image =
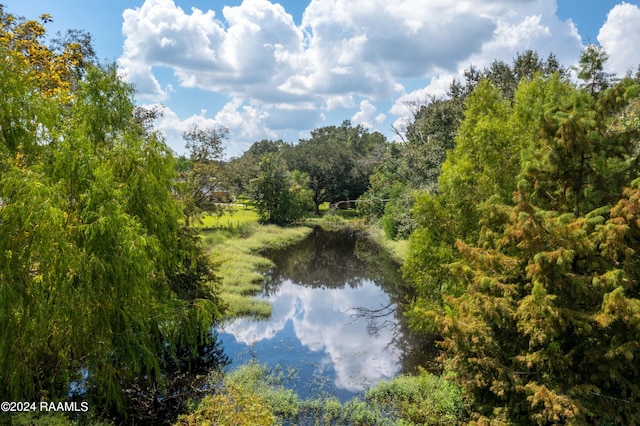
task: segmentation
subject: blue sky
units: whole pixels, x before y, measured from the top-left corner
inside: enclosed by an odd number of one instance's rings
[[[508,61],[525,49],[537,50],[542,58],[553,52],[564,66],[575,64],[584,45],[591,42],[603,45],[610,54],[609,71],[622,75],[640,63],[640,1],[566,0],[288,0],[277,3],[266,0],[94,0],[84,3],[73,0],[3,0],[7,12],[33,19],[44,13],[52,14],[55,21],[47,25],[51,32],[73,28],[91,32],[99,58],[117,62],[124,77],[138,89],[137,102],[142,105],[161,104],[165,115],[159,124],[172,148],[179,153],[185,152],[181,134],[191,124],[229,127],[230,137],[226,144],[226,157],[238,156],[254,142],[266,138],[294,142],[309,135],[310,129],[340,123],[346,119],[382,132],[390,139],[396,138],[393,128],[401,130],[411,115],[406,102],[422,102],[430,94],[443,95],[450,81],[471,64],[482,67],[497,59]]]

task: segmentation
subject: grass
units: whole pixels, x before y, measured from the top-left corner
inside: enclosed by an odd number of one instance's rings
[[[224,213],[220,216],[215,215],[207,216],[201,219],[200,227],[205,229],[220,228],[237,228],[248,223],[257,223],[259,219],[259,215],[252,206],[236,204],[225,207]]]
[[[385,234],[382,228],[376,225],[370,225],[367,229],[368,234],[380,245],[393,256],[394,259],[401,264],[404,264],[407,258],[409,250],[409,240],[406,239],[396,240],[389,239]]]
[[[222,278],[221,293],[222,300],[228,305],[227,317],[250,316],[261,318],[269,318],[271,314],[271,307],[269,303],[253,297],[261,291],[265,273],[272,267],[271,261],[260,255],[261,251],[272,248],[285,247],[300,241],[310,233],[310,226],[320,225],[324,228],[337,229],[348,227],[359,229],[369,234],[374,240],[391,253],[398,262],[403,263],[408,253],[408,244],[407,240],[395,241],[387,239],[379,227],[365,224],[364,219],[354,216],[356,210],[342,210],[328,211],[328,202],[321,206],[321,210],[326,210],[322,217],[308,219],[304,222],[309,226],[284,228],[273,225],[262,225],[258,223],[259,215],[252,206],[245,204],[230,205],[221,216],[208,216],[201,219],[200,227],[204,245],[209,249],[214,262],[219,265],[218,272]]]
[[[280,227],[273,225],[259,225],[258,216],[252,208],[237,207],[220,218],[204,218],[201,233],[204,245],[209,249],[213,260],[218,266],[218,274],[222,277],[221,290],[221,298],[227,305],[227,318],[242,316],[252,316],[260,318],[268,318],[271,314],[271,305],[267,302],[256,299],[254,296],[261,291],[265,272],[273,266],[270,260],[260,255],[263,250],[288,246],[304,239],[312,230],[307,227]],[[218,226],[226,220],[228,225]]]

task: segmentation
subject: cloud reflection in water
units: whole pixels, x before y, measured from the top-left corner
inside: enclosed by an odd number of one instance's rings
[[[389,298],[373,281],[363,278],[359,286],[338,288],[314,288],[297,285],[288,280],[283,281],[277,292],[264,298],[272,304],[272,319],[265,321],[242,318],[225,324],[220,330],[226,353],[236,361],[244,353],[251,353],[259,362],[272,366],[279,364],[282,368],[295,367],[302,381],[309,382],[307,375],[326,380],[328,375],[334,372],[333,384],[336,389],[357,393],[386,378],[393,377],[400,369],[400,352],[391,342],[394,337],[392,327],[375,327],[381,324],[371,324],[371,319],[358,317],[356,308],[376,310],[389,304]]]

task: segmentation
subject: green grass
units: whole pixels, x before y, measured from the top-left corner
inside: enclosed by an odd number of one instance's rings
[[[307,227],[295,227],[285,228],[272,225],[260,225],[255,221],[248,221],[237,227],[231,227],[219,229],[203,229],[201,233],[204,245],[209,249],[213,260],[218,266],[218,274],[222,277],[221,290],[221,298],[227,305],[227,318],[248,315],[267,319],[271,314],[271,307],[268,302],[259,300],[253,297],[261,291],[264,278],[263,273],[273,266],[271,261],[259,254],[263,250],[288,246],[304,239],[312,230]]]
[[[404,239],[396,240],[391,239],[386,236],[382,228],[376,225],[369,225],[367,231],[371,237],[375,241],[391,254],[395,260],[403,265],[407,258],[409,250],[409,240]]]
[[[206,229],[217,228],[237,228],[248,223],[257,223],[260,217],[252,205],[233,205],[231,206],[225,207],[225,211],[221,216],[213,215],[203,217],[199,226]]]

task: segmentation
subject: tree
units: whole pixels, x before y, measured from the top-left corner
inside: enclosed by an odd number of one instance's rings
[[[369,178],[373,171],[382,151],[386,145],[386,139],[379,132],[370,133],[361,126],[353,127],[349,121],[344,121],[341,126],[327,126],[312,130],[310,139],[302,140],[296,145],[284,151],[283,155],[292,169],[299,170],[308,174],[316,213],[323,202],[334,202],[344,200],[355,200],[367,190]]]
[[[537,119],[539,142],[525,150],[522,170],[512,206],[495,197],[481,209],[482,229],[476,244],[459,239],[455,245],[461,257],[449,266],[465,291],[446,297],[445,310],[430,317],[442,334],[447,363],[470,396],[478,421],[494,420],[518,424],[637,424],[637,415],[640,410],[640,372],[636,358],[640,344],[640,293],[637,255],[640,218],[638,180],[625,190],[623,181],[630,178],[629,169],[636,159],[640,127],[620,126],[630,101],[638,98],[639,87],[630,80],[624,80],[594,97],[589,88],[577,89],[564,86],[553,102],[542,101],[544,112]]]
[[[94,58],[95,54],[92,47],[90,34],[80,31],[70,31],[63,37],[57,37],[49,47],[45,43],[47,34],[44,25],[53,19],[47,14],[41,15],[42,24],[34,20],[27,20],[5,12],[4,5],[0,5],[0,45],[9,55],[14,64],[21,63],[29,69],[37,87],[41,95],[49,97],[64,94],[69,94],[69,90],[76,86],[82,77],[84,69]]]
[[[495,130],[502,126],[500,140],[504,143],[508,127],[497,118],[490,126],[484,126],[484,136],[474,129],[474,125],[467,124],[466,135],[460,135],[470,99],[481,85],[493,87],[493,99],[501,99],[502,108],[509,108],[520,102],[516,98],[518,85],[535,79],[537,75],[550,76],[556,73],[562,81],[568,73],[560,67],[555,57],[551,55],[545,60],[541,60],[537,53],[529,50],[517,55],[511,66],[502,61],[494,61],[488,68],[480,69],[472,66],[465,71],[463,81],[453,80],[445,97],[428,96],[425,100],[405,103],[411,114],[411,120],[404,131],[395,129],[404,142],[390,149],[373,175],[370,188],[362,198],[372,201],[371,206],[376,208],[367,210],[371,218],[378,216],[386,229],[391,231],[390,237],[396,238],[398,229],[402,229],[401,235],[410,235],[418,223],[407,213],[414,206],[415,192],[430,192],[434,198],[443,190],[442,185],[458,176],[458,168],[463,167],[463,163],[470,167],[485,167],[485,163],[474,158],[482,154],[487,138],[492,138],[489,127]],[[452,202],[457,202],[458,206],[451,205],[448,209],[455,210],[462,206],[467,213],[473,213],[474,204],[449,194],[448,199]],[[517,152],[512,149],[503,152],[513,154],[514,158],[506,163],[497,163],[492,168],[500,174],[510,173],[508,170],[497,170],[501,166],[517,167]],[[458,162],[447,178],[440,179],[444,164],[450,168],[454,162]],[[484,187],[484,195],[464,191],[463,197],[486,198],[488,187]],[[475,142],[465,142],[467,148],[455,149],[458,141],[467,141],[475,137],[480,138]],[[467,184],[475,185],[473,176],[466,172]],[[474,224],[478,216],[472,214],[467,217],[467,222]],[[459,190],[463,182],[459,181],[447,190],[453,189]],[[389,199],[386,209],[382,206],[378,199]],[[394,195],[389,197],[388,188],[399,188],[404,190],[394,190]],[[524,125],[517,129],[524,134],[530,133]],[[494,146],[498,151],[502,149],[490,141],[486,146]],[[458,153],[466,153],[464,162]],[[453,157],[451,161],[445,162],[447,156]],[[387,184],[382,186],[378,184],[383,181]]]
[[[171,192],[175,181],[173,156],[157,134],[145,131],[135,113],[132,88],[119,80],[115,66],[86,66],[82,79],[66,86],[50,76],[56,90],[41,80],[42,68],[19,58],[25,52],[15,44],[0,44],[0,51],[7,60],[0,63],[0,82],[5,94],[0,101],[0,335],[0,397],[5,400],[60,400],[68,397],[70,381],[82,381],[89,402],[104,409],[123,409],[126,387],[145,381],[157,384],[164,379],[163,371],[184,350],[193,355],[199,345],[207,340],[212,322],[221,314],[215,288],[216,278],[194,235],[180,225],[183,215]],[[42,50],[40,34],[33,40],[35,52]],[[43,69],[53,70],[60,64],[51,64]],[[44,55],[45,61],[58,60]]]
[[[253,143],[250,148],[237,158],[233,158],[226,164],[224,169],[225,181],[239,194],[249,194],[251,190],[251,180],[256,178],[259,172],[259,165],[263,157],[268,154],[277,154],[283,151],[288,145],[281,140],[274,141],[266,139]]]
[[[463,99],[454,96],[448,99],[440,99],[432,97],[415,109],[414,118],[407,128],[404,161],[404,169],[409,176],[408,182],[412,188],[434,191],[437,189],[437,181],[440,174],[440,168],[445,159],[447,152],[455,147],[455,139],[461,121],[463,117]]]
[[[613,75],[604,71],[604,65],[608,59],[608,55],[602,46],[590,44],[583,51],[577,68],[578,74],[578,78],[583,81],[583,87],[586,88],[590,95],[594,96],[610,86]]]
[[[252,180],[253,190],[253,198],[259,213],[263,221],[283,225],[298,219],[311,208],[311,194],[308,188],[309,180],[307,175],[299,171],[289,172],[285,162],[279,157],[268,153],[261,162],[258,177]]]
[[[223,213],[220,204],[224,200],[216,195],[224,190],[222,179],[223,172],[220,162],[223,152],[223,142],[228,138],[229,129],[222,127],[214,128],[210,127],[202,128],[194,125],[184,132],[183,137],[186,142],[186,147],[190,152],[189,162],[182,163],[187,167],[180,174],[180,181],[178,185],[179,197],[183,203],[186,223],[189,227],[192,218],[197,218],[205,212],[210,213],[214,212]]]
[[[511,103],[502,97],[499,89],[486,79],[480,81],[473,92],[468,96],[465,105],[465,117],[458,130],[455,148],[448,154],[438,181],[439,193],[425,192],[417,196],[413,211],[417,226],[412,235],[409,255],[404,267],[405,275],[418,286],[420,295],[415,306],[418,322],[425,318],[421,312],[428,307],[438,307],[442,302],[443,295],[460,294],[464,289],[456,278],[451,275],[446,265],[454,261],[458,255],[454,249],[456,238],[474,244],[480,233],[479,219],[482,204],[493,198],[508,201],[515,186],[515,178],[520,168],[520,153],[526,141],[527,130],[516,133],[516,129],[528,129],[526,123],[517,126]],[[433,327],[430,322],[424,327]]]

